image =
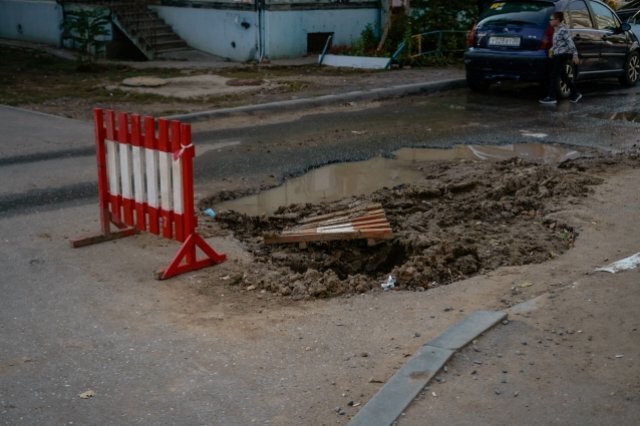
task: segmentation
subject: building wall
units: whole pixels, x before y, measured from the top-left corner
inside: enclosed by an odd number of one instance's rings
[[[367,24],[371,24],[377,31],[379,27],[379,10],[375,8],[368,9],[364,8],[352,9],[305,10],[297,11],[266,11],[264,31],[265,37],[265,55],[272,59],[301,57],[307,55],[307,33],[333,33],[332,45],[351,45],[360,38],[361,33]]]
[[[59,26],[62,21],[62,8],[53,0],[0,0],[0,37],[4,38],[44,43],[58,46],[61,41],[61,31]]]
[[[235,61],[241,62],[257,58],[258,41],[257,34],[258,27],[256,22],[258,14],[254,11],[248,10],[156,6],[155,10],[174,30],[182,38],[192,47],[207,52]]]
[[[367,24],[371,24],[379,32],[380,16],[378,0],[359,0],[359,4],[348,4],[341,0],[265,0],[259,3],[254,0],[219,0],[210,2],[201,0],[197,3],[177,0],[170,0],[172,4],[153,6],[158,13],[191,47],[239,62],[267,58],[273,59],[301,57],[307,55],[307,33],[333,33],[332,45],[350,45],[356,41]],[[55,45],[61,45],[61,31],[59,26],[63,18],[62,7],[53,0],[0,0],[0,37],[38,42]]]
[[[351,8],[343,3],[338,4],[330,0],[316,0],[311,3],[307,0],[266,0],[263,5],[256,7],[254,1],[244,1],[233,4],[217,2],[208,5],[206,0],[201,0],[198,7],[169,5],[153,6],[159,15],[192,47],[235,61],[246,61],[260,59],[264,57],[274,59],[301,57],[307,55],[307,33],[333,33],[332,45],[350,45],[356,41],[367,24],[371,24],[379,32],[380,22],[379,2],[371,0],[362,1]]]

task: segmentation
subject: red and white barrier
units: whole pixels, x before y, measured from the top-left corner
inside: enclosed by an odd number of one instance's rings
[[[72,240],[73,248],[131,235],[139,231],[146,231],[182,242],[181,248],[168,266],[157,275],[162,279],[223,262],[227,256],[214,251],[196,232],[197,218],[194,211],[193,180],[193,161],[195,150],[191,140],[191,128],[189,124],[147,117],[142,122],[139,115],[110,111],[104,112],[96,107],[94,114],[101,229],[101,235]],[[197,254],[198,247],[206,257],[198,261]],[[118,227],[116,231],[111,231],[111,225]]]

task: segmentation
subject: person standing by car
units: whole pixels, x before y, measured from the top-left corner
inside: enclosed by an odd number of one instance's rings
[[[538,101],[543,104],[557,104],[556,87],[558,77],[570,88],[570,102],[577,103],[582,97],[581,93],[577,90],[574,80],[567,75],[567,69],[566,64],[570,61],[576,65],[579,63],[578,53],[569,31],[564,24],[564,16],[563,12],[554,12],[551,16],[549,21],[554,30],[552,41],[552,46],[549,50],[550,64],[550,68],[548,86],[548,95],[544,98]]]

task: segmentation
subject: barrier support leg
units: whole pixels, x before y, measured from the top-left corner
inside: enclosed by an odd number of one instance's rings
[[[82,247],[94,244],[113,240],[132,235],[138,233],[137,229],[133,228],[127,228],[106,234],[94,235],[95,236],[82,237],[70,240],[70,245],[74,248]]]
[[[122,229],[111,232],[109,222],[106,226],[102,225],[102,234],[95,235],[70,239],[70,243],[73,248],[77,248],[99,243],[113,240],[129,236],[138,233],[138,229],[134,227],[129,227],[123,224],[115,225]]]
[[[218,253],[210,247],[206,241],[196,233],[192,233],[186,238],[178,252],[174,257],[167,268],[157,273],[157,279],[162,280],[187,272],[196,270],[226,261],[226,255]],[[207,257],[197,261],[197,248],[200,248]]]

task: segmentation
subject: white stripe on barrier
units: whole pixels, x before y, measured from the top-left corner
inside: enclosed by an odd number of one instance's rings
[[[173,211],[177,214],[184,214],[183,197],[184,193],[182,177],[182,160],[173,161],[171,153],[150,149],[109,140],[105,140],[107,155],[107,166],[109,186],[109,193],[115,196],[120,195],[124,198],[134,200],[138,203],[147,202],[149,206],[155,208],[159,207],[166,211]]]
[[[119,143],[120,174],[122,193],[123,198],[129,199],[133,199],[133,178],[131,145],[127,144]]]
[[[173,201],[172,196],[172,187],[171,170],[172,154],[165,152],[159,152],[160,191],[161,195],[160,201],[160,205],[163,210],[168,211],[172,210]]]
[[[173,190],[173,209],[176,214],[181,214],[184,212],[183,203],[183,193],[182,170],[182,165],[181,156],[177,160],[172,160],[172,168]]]
[[[134,198],[137,203],[144,203],[146,200],[145,175],[145,149],[141,147],[137,146],[132,146],[133,162],[134,184]]]
[[[109,189],[109,193],[115,196],[120,195],[119,174],[120,176],[119,169],[118,152],[119,150],[118,145],[115,141],[109,140],[105,140],[105,142],[107,153],[107,166]]]
[[[147,197],[147,202],[150,207],[157,208],[159,207],[158,172],[158,151],[151,149],[145,149],[146,171]]]

